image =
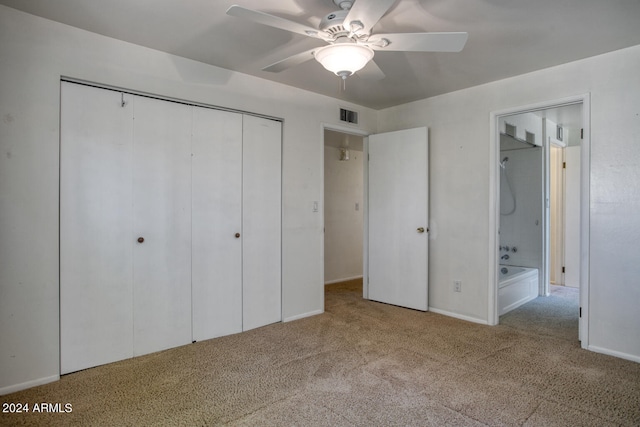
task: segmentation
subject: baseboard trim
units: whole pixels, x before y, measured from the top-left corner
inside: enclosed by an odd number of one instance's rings
[[[0,395],[5,395],[37,386],[60,380],[60,375],[53,375],[55,376],[46,377],[33,380],[22,383],[12,385],[0,388]]]
[[[619,358],[635,362],[640,363],[640,356],[630,354],[616,351],[596,346],[590,345],[587,346],[587,350]]]
[[[325,282],[324,284],[327,285],[353,280],[360,279],[364,278],[363,277],[361,274],[360,276],[356,276],[345,278],[338,279]]]
[[[298,320],[304,318],[313,316],[318,315],[324,313],[324,310],[320,309],[322,310],[317,310],[297,315],[285,318],[284,318],[283,322],[288,322]]]
[[[444,310],[438,309],[433,307],[429,307],[429,311],[437,314],[441,314],[446,316],[455,318],[471,322],[486,325],[490,324],[486,320],[460,314]]]

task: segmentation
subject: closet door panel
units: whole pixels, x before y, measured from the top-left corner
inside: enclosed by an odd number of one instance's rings
[[[133,228],[134,290],[133,294],[134,316],[134,355],[140,355],[181,345],[191,342],[191,151],[190,147],[191,119],[191,107],[185,105],[136,96],[134,108],[133,192]]]
[[[243,329],[248,330],[282,320],[281,309],[281,122],[245,115],[243,122],[243,279]]]
[[[192,206],[193,241],[192,246],[193,336],[193,340],[202,340],[235,333],[242,332],[242,188],[241,184],[242,164],[242,114],[194,107],[192,142],[192,179],[193,183]]]
[[[133,353],[132,262],[132,163],[132,113],[131,96],[118,92],[63,82],[61,93],[60,236],[60,316],[61,374],[132,357]]]

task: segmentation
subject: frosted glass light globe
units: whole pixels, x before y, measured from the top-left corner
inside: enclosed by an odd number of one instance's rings
[[[324,68],[343,78],[345,78],[362,69],[374,56],[374,51],[368,47],[355,44],[340,43],[323,47],[314,52],[315,59],[322,64]]]

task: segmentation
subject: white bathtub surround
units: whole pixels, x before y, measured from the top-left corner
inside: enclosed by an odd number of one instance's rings
[[[541,147],[534,147],[521,143],[514,143],[520,145],[519,149],[500,150],[500,159],[505,165],[500,171],[500,246],[509,250],[500,251],[500,263],[515,266],[521,266],[535,268],[541,272],[544,264],[543,253],[543,243],[544,227],[543,223],[544,209],[542,196],[544,187],[543,180],[543,151]],[[509,144],[504,144],[508,138],[501,137],[501,146]],[[525,118],[534,115],[525,113]],[[539,288],[543,288],[543,283],[539,282]],[[510,120],[515,120],[518,116],[513,116]],[[537,120],[541,126],[541,120],[538,116]],[[506,254],[509,258],[501,258]],[[541,132],[536,131],[536,137]],[[515,246],[517,251],[512,251]]]
[[[538,296],[538,269],[524,267],[504,265],[499,265],[499,272],[498,307],[498,313],[500,316],[534,299]]]

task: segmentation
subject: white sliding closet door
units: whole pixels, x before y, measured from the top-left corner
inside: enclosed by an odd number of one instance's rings
[[[248,330],[282,320],[281,307],[281,122],[245,115],[243,121],[243,257],[243,330]]]
[[[192,260],[193,324],[193,339],[199,341],[242,331],[242,118],[240,114],[197,107],[193,108],[192,147],[193,151],[192,164],[193,189],[192,194],[192,223],[193,227]]]
[[[134,355],[140,355],[190,343],[192,338],[191,329],[191,107],[181,104],[136,96],[134,108],[133,192],[134,268],[133,310],[134,314]]]
[[[131,357],[133,353],[133,313],[131,296],[133,288],[132,184],[132,156],[133,96],[64,82],[61,88],[61,107],[60,228],[60,314],[61,370],[63,374]]]

